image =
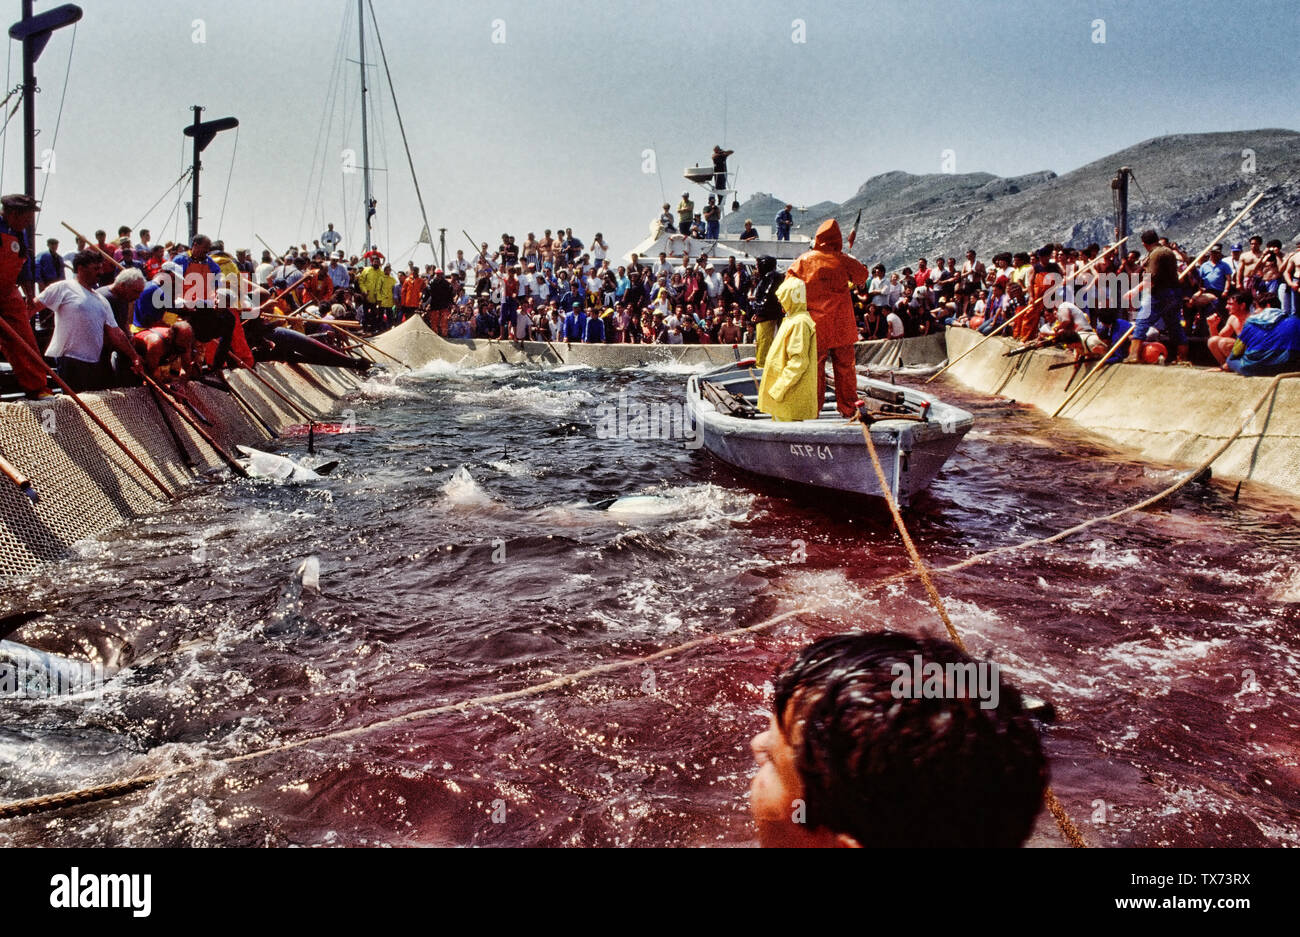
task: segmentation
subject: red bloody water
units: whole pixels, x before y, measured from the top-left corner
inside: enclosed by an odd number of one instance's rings
[[[0,824],[0,841],[22,844],[293,844],[696,845],[753,843],[745,796],[752,770],[748,739],[766,723],[770,674],[800,646],[825,633],[857,628],[943,633],[917,582],[878,583],[908,563],[888,516],[879,506],[797,498],[670,441],[596,438],[597,408],[625,391],[633,401],[680,401],[684,375],[670,369],[618,372],[434,366],[395,387],[375,383],[353,407],[373,432],[317,439],[320,456],[344,463],[314,488],[239,481],[210,487],[167,512],[83,544],[80,557],[4,589],[9,606],[46,608],[51,615],[21,636],[48,649],[103,653],[126,645],[135,662],[94,697],[0,701],[0,801],[188,766],[194,768],[124,798]],[[1165,503],[1055,545],[1020,551],[936,580],[971,651],[998,661],[1016,685],[1055,704],[1059,720],[1043,730],[1057,795],[1094,845],[1296,845],[1300,809],[1296,705],[1300,579],[1295,563],[1297,503],[1247,485],[1239,502],[1218,485],[1192,485]],[[1143,499],[1177,477],[1170,467],[1146,466],[1024,408],[946,388],[942,395],[976,412],[976,427],[908,520],[921,553],[936,568],[996,546],[1043,536]],[[546,684],[559,675],[623,660],[629,665],[564,686],[389,723],[391,717]],[[645,664],[640,657],[798,608],[809,611],[764,631],[716,641]],[[586,508],[589,499],[646,494],[661,498],[650,513],[630,517]],[[291,572],[308,555],[319,557],[321,591],[296,593]],[[323,734],[331,737],[232,764],[221,759]],[[1033,843],[1062,842],[1045,813]]]

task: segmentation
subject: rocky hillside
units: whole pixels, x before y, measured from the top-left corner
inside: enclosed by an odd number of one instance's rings
[[[854,254],[865,261],[884,263],[891,268],[914,263],[919,256],[961,256],[971,246],[983,257],[1000,250],[1032,249],[1052,240],[1080,246],[1093,242],[1110,243],[1115,220],[1110,182],[1121,165],[1132,168],[1136,182],[1130,185],[1130,229],[1135,232],[1151,227],[1198,251],[1259,191],[1266,196],[1228,239],[1243,240],[1251,233],[1280,238],[1289,249],[1300,230],[1300,133],[1277,129],[1171,136],[1151,139],[1060,176],[1047,171],[1007,179],[984,173],[915,175],[894,171],[871,178],[843,204],[820,203],[794,215],[802,230],[810,235],[828,216],[837,218],[846,234],[860,208],[862,216]],[[785,201],[761,192],[743,203],[739,212],[726,220],[738,229],[745,216],[767,225]]]

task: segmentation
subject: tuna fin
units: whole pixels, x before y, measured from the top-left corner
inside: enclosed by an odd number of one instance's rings
[[[329,475],[341,463],[337,460],[333,460],[313,468],[312,471],[322,476]]]

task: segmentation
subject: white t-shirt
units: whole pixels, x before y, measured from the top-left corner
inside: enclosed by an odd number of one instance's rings
[[[1056,310],[1056,319],[1058,323],[1072,325],[1075,332],[1089,332],[1093,329],[1088,317],[1079,307],[1069,302],[1063,302]]]
[[[888,329],[888,337],[892,339],[904,337],[905,327],[903,321],[892,309],[887,315]]]
[[[40,303],[54,312],[54,329],[46,354],[51,357],[69,357],[89,363],[97,363],[101,358],[104,346],[104,326],[118,327],[109,302],[92,290],[88,290],[75,280],[65,280],[50,284],[37,297]]]
[[[868,287],[868,292],[877,294],[871,297],[871,305],[881,307],[888,306],[888,298],[887,291],[889,284],[885,277],[872,277],[869,282]]]

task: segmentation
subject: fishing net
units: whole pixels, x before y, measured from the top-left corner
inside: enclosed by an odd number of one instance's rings
[[[0,478],[0,576],[29,573],[43,563],[68,556],[73,544],[132,517],[156,510],[166,501],[162,493],[72,400],[61,396],[38,402],[0,404],[0,453],[31,481],[41,500],[35,505],[7,479]],[[180,493],[194,478],[177,443],[200,472],[221,467],[222,462],[188,423],[163,403],[166,415],[147,388],[133,388],[80,395],[89,407],[167,487]],[[259,366],[259,374],[314,417],[330,413],[338,399],[361,385],[355,373],[329,368],[276,364]],[[264,445],[270,436],[231,394],[192,381],[187,392],[193,406],[182,405],[216,441],[229,451],[237,444]],[[266,423],[277,430],[305,420],[251,375],[233,371],[229,381]]]

